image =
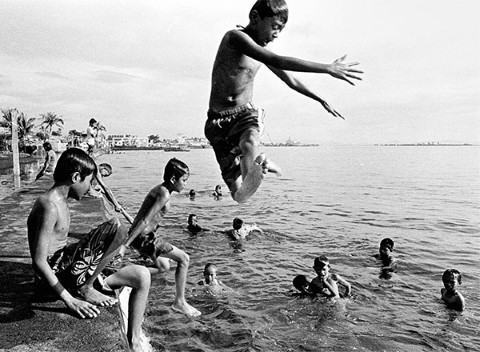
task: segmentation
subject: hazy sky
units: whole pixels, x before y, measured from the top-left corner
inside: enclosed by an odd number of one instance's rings
[[[249,11],[254,1],[241,0],[69,1],[0,0],[0,108],[17,108],[31,118],[52,111],[65,119],[65,130],[85,130],[90,117],[94,117],[107,127],[107,133],[145,135],[156,134],[170,139],[180,133],[190,136],[202,136],[208,105],[211,69],[218,45],[224,33],[238,24],[247,25]],[[365,77],[355,87],[324,74],[298,74],[303,81],[346,117],[344,121],[327,114],[319,104],[291,90],[265,67],[260,70],[255,83],[254,103],[267,110],[265,141],[280,142],[290,138],[304,142],[327,144],[333,143],[350,144],[434,141],[480,143],[480,43],[479,6],[477,0],[334,0],[289,0],[290,15],[287,26],[271,47],[276,53],[326,63],[346,54],[349,61],[359,61]]]

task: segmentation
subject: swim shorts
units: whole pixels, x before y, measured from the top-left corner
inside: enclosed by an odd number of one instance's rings
[[[240,164],[241,152],[239,146],[240,139],[243,133],[250,129],[256,129],[261,134],[263,130],[263,122],[265,114],[263,109],[256,108],[251,102],[233,109],[216,112],[209,110],[207,114],[208,118],[205,125],[205,135],[215,152],[216,158],[221,170],[222,177],[229,187],[241,174]]]
[[[104,254],[114,239],[120,223],[114,218],[108,221],[103,223],[91,231],[77,243],[67,246],[63,249],[55,253],[47,259],[49,264],[63,286],[68,289],[76,289],[82,286],[89,277],[94,273]]]
[[[139,235],[131,242],[130,246],[135,249],[141,254],[150,258],[156,258],[161,255],[166,254],[173,250],[173,246],[169,243],[161,239],[159,235],[155,235],[154,231],[144,235]]]

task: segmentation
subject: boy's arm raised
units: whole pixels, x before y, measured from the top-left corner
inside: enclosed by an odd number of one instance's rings
[[[42,214],[37,231],[34,245],[32,249],[32,263],[35,270],[48,284],[64,302],[70,310],[77,314],[82,318],[88,317],[93,318],[97,316],[100,312],[96,306],[88,302],[73,297],[62,285],[51,268],[47,261],[48,254],[48,250],[50,239],[53,233],[57,217],[57,210],[53,204],[44,204],[43,209],[38,212]]]
[[[266,48],[259,45],[248,35],[242,31],[237,30],[233,30],[228,33],[229,43],[237,50],[246,55],[269,66],[279,69],[284,70],[301,72],[322,73],[326,73],[335,78],[343,80],[353,85],[352,79],[362,80],[358,75],[364,72],[355,68],[352,68],[358,64],[357,62],[349,63],[343,63],[347,55],[335,60],[330,64],[325,64],[299,59],[294,57],[282,56],[275,54]]]
[[[280,69],[278,69],[272,66],[267,66],[268,68],[292,89],[314,100],[319,102],[325,109],[329,113],[336,117],[344,118],[339,112],[330,107],[330,105],[322,98],[313,92],[298,79],[295,76],[288,72]]]

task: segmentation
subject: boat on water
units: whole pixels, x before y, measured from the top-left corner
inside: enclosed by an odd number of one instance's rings
[[[188,147],[184,146],[166,146],[165,148],[164,146],[164,151],[167,152],[188,152],[191,150]]]

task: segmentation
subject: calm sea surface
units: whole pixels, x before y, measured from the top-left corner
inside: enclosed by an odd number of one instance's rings
[[[187,153],[147,152],[129,152],[101,156],[98,161],[111,163],[114,171],[106,182],[129,213],[134,216],[148,190],[162,181],[163,167],[172,156],[189,164],[191,175],[185,191],[172,197],[172,208],[159,230],[168,241],[189,253],[191,258],[186,299],[203,313],[201,317],[192,319],[173,313],[169,308],[174,297],[174,271],[154,277],[144,326],[154,348],[163,351],[480,351],[480,301],[478,291],[480,280],[480,147],[319,147],[287,148],[267,148],[267,154],[285,171],[281,179],[268,175],[258,192],[247,204],[238,205],[227,196],[217,201],[211,195],[216,184],[220,184],[226,193],[212,150],[193,150]],[[314,277],[313,258],[322,254],[329,257],[333,272],[341,274],[352,286],[352,297],[334,302],[321,299],[300,298],[293,295],[292,277],[304,273],[310,280]],[[460,314],[447,309],[440,300],[441,275],[448,267],[462,271],[463,285],[459,287],[467,302],[467,310]],[[379,279],[380,264],[371,256],[378,252],[378,244],[384,236],[395,240],[394,254],[399,262],[398,272],[389,280]],[[240,217],[248,224],[256,223],[265,232],[248,236],[243,252],[237,253],[223,231],[230,229],[233,217]],[[203,268],[207,262],[214,262],[219,270],[219,280],[234,290],[230,293],[214,296],[203,291],[197,283],[202,277]],[[199,225],[212,230],[193,237],[185,230],[189,213],[197,214]],[[24,183],[34,178],[38,164],[23,167]],[[11,185],[11,175],[0,175],[3,193]],[[191,187],[198,192],[193,202],[186,195]]]

